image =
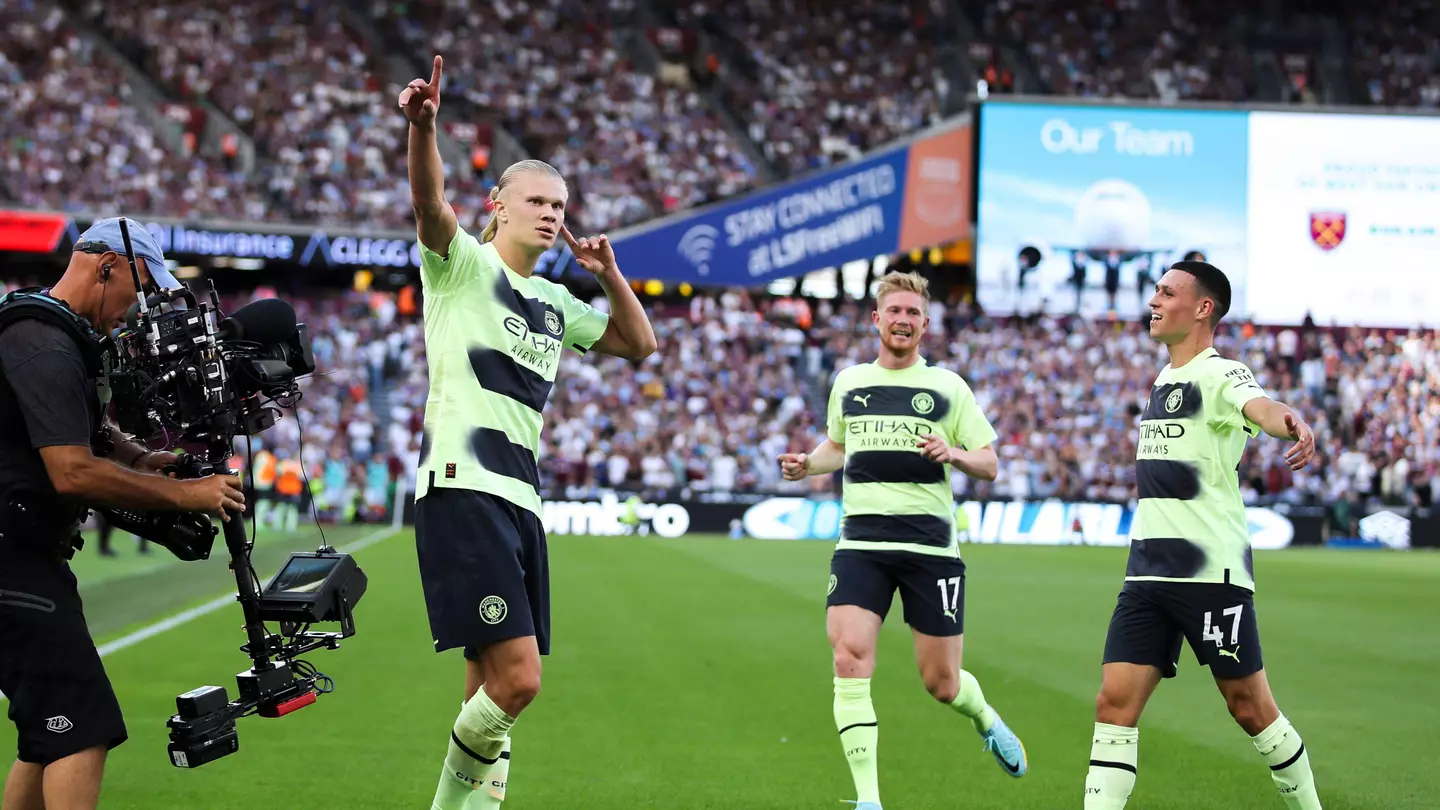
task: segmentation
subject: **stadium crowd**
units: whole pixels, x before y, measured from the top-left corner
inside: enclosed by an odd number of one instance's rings
[[[222,6],[195,0],[147,0],[121,5],[78,0],[76,16],[45,0],[0,0],[0,197],[28,206],[254,220],[341,221],[408,229],[410,225],[403,128],[379,56],[334,3],[244,0]],[[755,185],[759,173],[703,90],[708,77],[762,155],[787,176],[851,156],[935,121],[949,92],[936,52],[958,29],[945,0],[833,4],[812,0],[664,3],[651,9],[708,54],[709,75],[682,77],[640,66],[632,52],[643,0],[511,0],[486,6],[463,0],[375,0],[357,12],[414,54],[447,54],[446,92],[460,115],[497,121],[573,180],[573,216],[587,228],[602,231],[732,195]],[[639,366],[607,358],[566,358],[566,383],[555,387],[544,440],[547,486],[756,491],[784,490],[772,461],[777,452],[812,448],[823,426],[823,393],[834,370],[871,354],[871,339],[858,305],[817,303],[812,324],[776,317],[774,301],[731,291],[656,314],[662,352]],[[1160,358],[1137,327],[1084,321],[980,322],[954,314],[938,320],[928,351],[969,377],[1001,434],[1002,473],[992,485],[956,484],[967,495],[1128,500],[1133,489],[1134,420]],[[1240,472],[1247,498],[1333,503],[1365,499],[1431,502],[1440,490],[1440,337],[1311,329],[1259,330],[1240,324],[1226,331],[1220,350],[1250,362],[1270,390],[1310,414],[1325,443],[1315,468],[1292,476],[1281,462],[1284,442],[1254,441]],[[415,469],[426,386],[420,325],[387,295],[351,294],[300,302],[324,373],[306,382],[300,422],[284,420],[249,447],[280,480],[305,427],[303,469],[329,517],[381,515],[394,498],[392,488]],[[978,40],[967,43],[972,60],[1002,90],[1013,78],[1002,49],[1029,56],[1047,89],[1058,94],[1237,100],[1255,92],[1255,69],[1225,16],[1234,4],[1002,0],[974,8]],[[1440,102],[1427,4],[1389,1],[1358,11],[1348,39],[1365,102],[1433,107]],[[172,148],[135,106],[118,61],[80,25],[102,33],[173,100],[211,103],[255,139],[261,162],[249,176],[209,154]],[[480,163],[450,169],[447,188],[467,228],[479,228],[492,178]],[[1315,62],[1296,52],[1283,58],[1292,93],[1310,93]],[[826,491],[835,480],[800,485]]]
[[[361,223],[376,227],[405,228],[412,224],[405,159],[406,123],[394,110],[394,88],[389,87],[362,37],[344,22],[339,4],[245,0],[218,5],[204,0],[146,0],[118,5],[96,1],[85,4],[85,16],[176,99],[211,102],[251,136],[265,159],[253,178],[235,178],[260,203],[247,207],[246,219]],[[488,186],[471,171],[452,169],[446,185],[458,210],[483,217]]]
[[[1253,59],[1240,40],[1229,35],[1226,29],[1237,3],[1140,2],[1133,0],[1088,3],[1081,0],[1004,0],[977,6],[979,36],[988,43],[1008,46],[1027,54],[1050,92],[1059,95],[1087,97],[1113,97],[1242,101],[1254,97],[1256,86]]]
[[[839,476],[787,485],[773,462],[778,453],[813,449],[824,429],[825,394],[835,371],[874,358],[875,339],[860,303],[816,301],[805,320],[780,314],[782,301],[733,290],[652,309],[661,351],[639,365],[609,357],[566,355],[546,413],[541,482],[550,493],[578,496],[609,489],[641,491],[652,497],[709,492],[836,492]],[[990,320],[937,306],[924,351],[930,361],[964,374],[999,433],[1000,474],[993,484],[953,476],[956,494],[973,498],[1132,501],[1136,424],[1154,375],[1167,359],[1137,324],[1064,318]],[[1251,442],[1239,475],[1247,502],[1358,507],[1369,499],[1388,504],[1432,504],[1440,493],[1440,333],[1306,328],[1264,329],[1240,323],[1223,329],[1217,349],[1250,365],[1270,394],[1299,408],[1321,439],[1315,464],[1293,475],[1282,461],[1287,442],[1262,437]],[[398,314],[390,296],[352,294],[308,305],[318,322],[317,358],[329,372],[311,383],[302,403],[309,474],[341,477],[338,467],[348,462],[350,491],[363,497],[365,509],[383,511],[395,494],[387,487],[413,475],[418,457],[427,384],[422,330],[413,315]],[[293,420],[284,420],[263,438],[278,454],[301,444]]]
[[[81,35],[62,11],[35,0],[3,0],[0,4],[0,146],[0,197],[30,207],[62,211],[95,210],[163,211],[174,216],[245,217],[265,211],[263,201],[217,163],[173,152],[158,138],[151,121],[144,120],[128,101],[130,91],[118,64],[97,47],[93,40]]]
[[[1440,106],[1440,79],[1435,72],[1440,60],[1435,43],[1440,27],[1436,22],[1436,8],[1433,0],[1415,1],[1389,0],[1369,5],[1348,21],[1353,69],[1360,88],[1361,102],[1385,106],[1435,109]]]
[[[838,492],[840,475],[786,484],[773,461],[779,453],[812,450],[824,432],[826,393],[836,371],[874,358],[876,341],[861,303],[808,301],[797,318],[794,301],[730,290],[651,307],[660,351],[639,365],[606,356],[565,354],[546,414],[541,444],[543,488],[555,496],[580,497],[611,489],[674,497],[708,492],[822,494]],[[952,478],[957,497],[1006,499],[1053,499],[1132,502],[1136,425],[1152,379],[1167,358],[1137,324],[1076,318],[992,319],[935,303],[923,351],[928,360],[964,375],[997,430],[1001,462],[996,482],[974,482],[957,473]],[[1251,440],[1239,473],[1246,502],[1326,506],[1348,521],[1367,503],[1426,506],[1440,503],[1440,331],[1297,328],[1269,329],[1243,323],[1222,327],[1216,350],[1249,364],[1268,393],[1298,408],[1317,432],[1317,458],[1310,468],[1293,474],[1282,460],[1288,442],[1266,438]],[[423,335],[412,292],[403,293],[326,292],[290,300],[311,334],[319,373],[302,381],[302,399],[273,428],[235,445],[237,469],[253,455],[264,498],[312,508],[326,521],[383,520],[412,484],[419,458],[427,383]],[[221,300],[226,312],[276,291],[264,287]]]
[[[953,23],[948,19],[949,3],[938,0],[910,0],[901,3],[873,0],[840,4],[818,0],[746,0],[742,2],[697,1],[664,6],[670,23],[682,29],[701,30],[712,36],[727,60],[720,77],[728,104],[746,124],[749,136],[783,175],[795,175],[858,156],[896,138],[938,122],[950,86],[936,58],[937,46],[954,37]]]
[[[336,223],[405,229],[409,225],[403,121],[395,112],[387,60],[402,53],[419,75],[432,51],[447,55],[448,120],[506,127],[534,155],[553,161],[572,181],[574,218],[589,230],[607,230],[737,194],[754,186],[760,174],[743,139],[783,177],[846,159],[936,121],[953,91],[939,51],[956,44],[994,93],[1013,88],[1019,54],[1041,81],[1026,92],[1236,101],[1255,97],[1259,83],[1237,3],[1045,0],[1003,0],[971,6],[973,37],[962,42],[956,4],[943,0],[836,4],[812,0],[658,3],[641,0],[512,0],[488,5],[466,0],[374,0],[351,9],[312,0],[245,0],[219,5],[202,0],[149,0],[120,4],[89,0],[0,0],[0,96],[10,114],[0,121],[0,197],[35,208],[124,210],[177,217]],[[1429,4],[1388,1],[1345,12],[1354,101],[1433,108],[1440,103]],[[171,104],[212,104],[254,139],[260,159],[247,173],[213,145],[188,139],[181,148],[155,131],[175,125],[137,110],[119,54],[149,76]],[[476,226],[488,212],[488,140],[470,165],[449,166],[447,187],[465,225]],[[1275,46],[1285,96],[1313,102],[1318,53],[1300,37]],[[1310,1],[1293,13],[1334,15],[1332,4]],[[666,58],[682,50],[693,57],[677,72]]]
[[[664,81],[658,73],[640,68],[618,40],[617,28],[633,12],[634,0],[610,0],[604,4],[582,0],[513,0],[492,5],[450,0],[415,0],[399,3],[377,0],[373,10],[378,28],[397,32],[412,52],[444,54],[447,60],[446,90],[481,110],[497,115],[531,152],[555,165],[572,184],[572,214],[590,230],[609,230],[738,194],[754,185],[757,170],[695,87]]]

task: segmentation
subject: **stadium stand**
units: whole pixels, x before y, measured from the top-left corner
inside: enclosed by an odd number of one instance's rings
[[[1350,15],[1347,26],[1352,65],[1361,101],[1376,105],[1434,109],[1440,106],[1440,80],[1435,73],[1440,61],[1435,43],[1440,32],[1435,3],[1389,0],[1367,5],[1359,13]]]
[[[62,11],[39,1],[9,0],[0,4],[0,104],[0,196],[30,207],[64,211],[95,210],[162,211],[174,216],[249,217],[266,212],[265,201],[217,164],[194,155],[179,154],[166,146],[148,121],[128,102],[129,90],[117,65],[77,30]]]
[[[867,150],[936,120],[950,90],[935,54],[944,37],[956,37],[958,4],[937,0],[839,5],[803,0],[650,4],[619,0],[510,0],[492,7],[454,0],[376,1],[364,7],[378,30],[420,70],[431,51],[447,54],[447,100],[467,119],[506,127],[573,180],[575,217],[588,229],[605,230],[737,194],[761,177],[717,98],[780,174],[794,175]],[[58,210],[99,209],[250,220],[338,221],[410,228],[403,128],[373,49],[328,3],[240,1],[222,7],[193,0],[76,3],[77,17],[40,0],[0,0],[0,166],[0,195],[24,205]],[[813,325],[778,317],[774,300],[730,290],[656,312],[662,351],[638,367],[613,359],[567,358],[543,438],[548,487],[786,491],[771,460],[779,452],[812,448],[822,430],[823,393],[833,372],[872,353],[860,306],[815,301]],[[1136,326],[1072,320],[985,321],[949,312],[931,336],[930,356],[970,377],[1001,433],[1002,475],[991,485],[956,484],[976,497],[1129,500],[1133,492],[1134,418],[1161,357]],[[1310,414],[1324,442],[1316,468],[1292,476],[1280,461],[1283,441],[1254,441],[1240,473],[1248,500],[1306,503],[1432,502],[1440,493],[1440,336],[1307,328],[1273,330],[1237,325],[1227,331],[1220,350],[1250,363],[1271,391]],[[1227,18],[1235,3],[1078,3],[1073,0],[1006,0],[972,8],[976,38],[962,44],[974,68],[996,91],[1012,88],[1022,54],[1050,92],[1069,95],[1238,100],[1255,94],[1255,64]],[[284,420],[246,452],[284,454],[304,443],[304,465],[327,519],[370,519],[382,514],[416,465],[426,385],[420,324],[385,295],[346,293],[300,302],[325,373],[306,383],[300,422]],[[1370,103],[1435,107],[1433,4],[1382,2],[1356,14],[1348,39],[1360,94]],[[242,176],[220,161],[172,150],[134,105],[120,69],[76,24],[93,24],[176,101],[210,101],[254,138],[262,159],[254,175]],[[471,229],[483,221],[489,168],[454,166],[448,188]],[[1278,54],[1290,98],[1314,99],[1316,55],[1298,50]],[[698,52],[702,69],[680,77],[639,57],[652,45],[659,54]],[[645,8],[658,12],[669,28],[649,26]],[[833,490],[826,479],[791,489]]]
[[[1233,3],[1017,0],[971,5],[935,0],[837,5],[814,0],[660,3],[630,1],[518,0],[486,7],[462,0],[362,3],[392,53],[378,54],[335,3],[246,0],[221,7],[198,0],[146,0],[123,4],[7,0],[0,4],[0,96],[14,113],[0,122],[0,196],[30,207],[119,209],[189,218],[341,223],[404,229],[410,225],[403,160],[404,124],[394,113],[383,60],[399,52],[419,70],[432,50],[448,54],[446,81],[461,120],[483,133],[498,124],[573,179],[576,220],[592,230],[612,229],[737,194],[754,186],[765,173],[749,156],[762,156],[779,175],[793,175],[858,154],[935,121],[954,92],[938,51],[957,46],[991,92],[1008,92],[1023,73],[1039,77],[1026,92],[1232,101],[1256,98],[1261,82],[1252,36],[1266,13],[1302,13],[1311,20],[1340,22],[1335,4],[1319,0],[1289,0],[1268,11]],[[1321,99],[1323,58],[1349,65],[1352,101],[1433,109],[1440,104],[1440,81],[1435,80],[1433,4],[1388,1],[1345,13],[1343,61],[1326,54],[1322,35],[1271,36],[1276,97],[1303,103]],[[135,107],[121,68],[87,31],[103,34],[177,105],[212,104],[253,138],[261,160],[248,175],[217,154],[175,147],[148,106]],[[482,137],[473,166],[450,166],[449,191],[467,227],[484,219],[490,175]]]
[[[741,147],[694,87],[666,82],[659,73],[642,67],[620,37],[633,4],[624,0],[604,4],[572,0],[519,0],[488,6],[450,0],[416,0],[406,3],[375,3],[377,28],[397,34],[399,46],[418,55],[445,54],[447,92],[497,116],[533,154],[554,164],[571,183],[573,215],[591,231],[610,230],[737,194],[753,186],[758,174]]]
[[[823,434],[825,391],[840,368],[872,359],[876,348],[866,312],[858,302],[809,301],[814,317],[801,321],[781,312],[784,301],[732,289],[651,308],[661,350],[644,363],[566,353],[542,435],[542,484],[549,493],[577,498],[613,488],[659,497],[708,492],[818,494],[837,492],[838,476],[791,484],[779,479],[775,455],[812,449]],[[937,310],[924,350],[931,361],[965,375],[999,434],[1000,473],[994,483],[975,483],[958,474],[952,478],[956,495],[973,498],[1132,501],[1136,422],[1164,353],[1134,324],[1072,318],[1002,319]],[[1238,324],[1223,327],[1216,349],[1251,366],[1266,391],[1306,414],[1320,441],[1312,467],[1292,474],[1282,460],[1287,442],[1265,438],[1251,441],[1239,474],[1246,503],[1326,507],[1351,519],[1365,505],[1440,505],[1440,330],[1389,331],[1305,326],[1277,329]],[[237,439],[237,466],[253,455],[271,473],[266,489],[282,487],[276,468],[299,452],[316,510],[325,521],[386,520],[397,495],[413,485],[428,387],[421,322],[389,293],[318,292],[292,300],[300,320],[310,324],[319,373],[303,382],[298,421],[292,412],[249,443]],[[276,290],[261,288],[221,301],[227,312]]]
[[[949,3],[918,0],[898,3],[875,0],[843,4],[814,0],[747,0],[729,3],[702,0],[687,4],[662,4],[672,24],[682,29],[702,31],[714,39],[725,64],[720,75],[725,101],[746,124],[749,135],[782,175],[795,175],[851,158],[938,121],[950,85],[936,60],[936,45],[955,34],[947,17]]]
[[[338,4],[252,0],[217,5],[199,0],[145,0],[124,4],[88,3],[84,13],[177,99],[211,101],[253,138],[266,159],[250,183],[266,202],[255,219],[325,222],[356,222],[375,227],[404,228],[413,226],[405,161],[406,123],[394,110],[395,88],[388,86],[361,37],[343,22]],[[482,217],[487,186],[466,167],[448,167],[447,185],[457,208]]]
[[[1140,0],[1114,0],[1098,3],[1070,0],[1009,0],[975,6],[980,37],[993,44],[1004,44],[1029,55],[1048,91],[1056,95],[1237,101],[1255,97],[1255,69],[1250,55],[1228,26],[1239,4],[1233,3],[1144,2]]]
[[[647,492],[834,492],[834,478],[786,485],[772,462],[777,453],[812,449],[823,432],[824,395],[836,370],[874,357],[873,336],[859,303],[815,301],[813,323],[805,325],[778,314],[778,301],[733,290],[691,298],[689,306],[656,306],[654,320],[661,351],[639,366],[613,358],[566,356],[547,414],[542,444],[542,481],[550,492],[592,493],[609,488]],[[978,498],[1130,501],[1134,496],[1135,425],[1155,372],[1167,361],[1138,325],[1076,319],[988,320],[951,312],[934,322],[925,350],[932,361],[966,375],[1000,434],[1001,476],[991,485],[954,477],[957,494]],[[1282,462],[1287,443],[1266,438],[1251,442],[1240,475],[1248,502],[1304,505],[1432,503],[1440,488],[1440,398],[1440,332],[1399,333],[1306,327],[1274,330],[1239,324],[1227,327],[1217,347],[1223,354],[1248,362],[1270,394],[1302,410],[1323,440],[1314,467],[1293,475]],[[385,466],[410,475],[417,457],[427,384],[421,332],[414,323],[357,298],[348,311],[364,323],[335,322],[337,355],[349,372],[336,371],[353,391],[369,381],[384,392],[385,425],[347,447],[357,461],[372,452],[385,454]]]

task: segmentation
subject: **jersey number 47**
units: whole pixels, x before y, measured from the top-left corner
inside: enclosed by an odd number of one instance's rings
[[[1226,646],[1223,629],[1220,624],[1212,624],[1212,611],[1206,611],[1204,615],[1204,627],[1202,635],[1203,640],[1213,640],[1218,647]],[[1230,645],[1238,644],[1238,634],[1244,605],[1236,605],[1223,611],[1221,616],[1234,617],[1231,624]]]

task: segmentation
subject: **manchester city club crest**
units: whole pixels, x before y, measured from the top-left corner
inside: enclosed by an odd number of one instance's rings
[[[922,392],[915,395],[912,399],[912,407],[916,413],[923,416],[929,414],[935,408],[935,400],[930,394]]]
[[[503,598],[493,595],[483,598],[480,607],[480,616],[485,623],[492,625],[499,624],[508,615],[508,607]]]
[[[838,583],[837,576],[832,573],[829,577],[828,583],[827,596],[833,593]]]
[[[1177,388],[1168,395],[1165,402],[1165,408],[1168,413],[1174,413],[1180,409],[1183,403],[1183,395],[1180,389]]]
[[[1343,212],[1310,212],[1310,230],[1312,239],[1320,249],[1327,252],[1335,249],[1343,242],[1346,232],[1347,214]]]
[[[552,311],[547,311],[544,317],[545,325],[548,331],[553,335],[558,337],[561,332],[561,327],[559,319],[556,313]]]

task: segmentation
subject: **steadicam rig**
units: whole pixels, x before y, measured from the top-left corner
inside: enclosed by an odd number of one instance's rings
[[[257,434],[275,424],[283,407],[292,407],[302,395],[297,381],[316,370],[308,332],[288,303],[274,299],[254,301],[224,318],[212,283],[208,297],[198,298],[186,287],[147,296],[142,291],[128,313],[107,378],[120,429],[150,441],[162,436],[167,447],[182,443],[203,450],[184,454],[170,472],[181,478],[232,474],[227,466],[236,436]],[[234,513],[223,525],[248,642],[240,648],[254,664],[237,676],[239,699],[231,701],[222,686],[204,686],[176,697],[177,713],[169,719],[169,758],[176,767],[194,768],[239,750],[236,719],[251,714],[275,718],[315,702],[317,694],[331,691],[334,682],[298,656],[319,648],[333,649],[355,633],[353,609],[367,588],[367,578],[351,557],[323,544],[315,553],[292,553],[277,575],[262,589],[250,559],[254,541],[246,537],[242,514]],[[204,517],[125,513],[120,518],[154,521],[200,521],[193,528],[194,542],[167,546],[183,559],[207,559],[215,532]],[[136,290],[144,290],[125,218],[119,225]],[[311,632],[313,624],[339,622],[339,632]],[[281,634],[269,633],[266,621],[279,622]]]

